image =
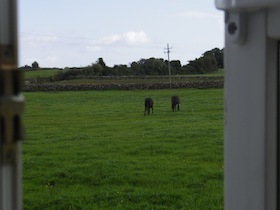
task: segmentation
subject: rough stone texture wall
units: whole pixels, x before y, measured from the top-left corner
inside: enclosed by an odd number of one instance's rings
[[[137,89],[141,90],[150,89],[166,89],[170,88],[170,84],[168,83],[162,83],[140,84],[110,84],[96,85],[92,84],[72,85],[67,85],[45,84],[31,84],[25,83],[24,87],[24,91],[28,91],[26,92],[33,91],[68,91],[91,90],[130,90]],[[212,88],[223,88],[224,81],[196,81],[194,82],[184,82],[172,83],[172,88],[174,89],[185,88],[197,88],[201,89]]]

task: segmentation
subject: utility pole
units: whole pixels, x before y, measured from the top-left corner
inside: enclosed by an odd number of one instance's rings
[[[23,130],[22,125],[23,119],[24,98],[22,92],[22,72],[18,68],[18,46],[17,41],[18,37],[17,28],[17,0],[0,0],[0,210],[18,210],[22,209],[22,182],[21,147],[23,135]]]
[[[170,62],[170,56],[169,55],[171,51],[169,50],[173,48],[171,47],[170,49],[169,44],[167,44],[167,49],[166,47],[164,53],[167,53],[168,57],[168,65],[169,75],[169,79],[170,89],[171,87],[171,77]]]

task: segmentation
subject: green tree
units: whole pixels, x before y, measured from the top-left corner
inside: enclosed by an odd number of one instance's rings
[[[199,58],[188,62],[190,63],[187,66],[193,67],[188,69],[191,69],[191,74],[201,74],[210,73],[214,71],[218,70],[218,65],[217,61],[215,57],[215,55],[212,51],[208,51],[206,52]]]
[[[167,64],[165,64],[163,59],[155,59],[153,62],[153,72],[157,75],[166,75],[168,72],[168,66],[165,65]]]
[[[142,66],[143,70],[144,68],[145,75],[156,75],[155,70],[153,66],[153,65],[155,58],[148,58],[150,59],[146,59]]]
[[[175,75],[180,74],[181,66],[182,68],[180,60],[172,60],[171,62],[170,60],[170,65],[172,74],[174,75],[175,73]]]
[[[189,66],[193,68],[193,73],[196,74],[201,74],[205,73],[203,69],[202,60],[201,58],[197,59],[197,57],[195,60],[189,61],[188,67]]]
[[[137,75],[144,75],[144,69],[143,69],[141,64],[138,62],[132,62],[130,67],[131,69],[132,74]]]
[[[95,75],[98,76],[102,76],[103,74],[103,69],[104,69],[102,65],[98,63],[97,64],[93,64],[92,67]]]
[[[115,64],[114,69],[118,76],[119,75],[123,75],[121,76],[127,75],[131,75],[130,67],[129,69],[127,66],[128,65],[116,65]]]
[[[212,52],[208,52],[204,53],[204,54],[202,58],[203,59],[202,62],[203,68],[205,72],[206,73],[210,73],[214,71],[218,70],[218,64],[214,53]]]
[[[204,53],[213,53],[217,62],[218,68],[224,68],[224,49],[215,48],[211,50]]]
[[[39,68],[39,65],[37,61],[34,61],[32,64],[32,68],[35,69]]]
[[[138,73],[140,69],[141,71],[141,73],[145,75],[163,75],[167,74],[167,67],[163,59],[161,59],[150,57],[152,58],[146,59],[141,59],[136,63],[140,66],[137,66],[138,70]],[[136,66],[134,62],[133,65],[130,66],[133,68],[137,67]],[[140,68],[141,66],[141,70]]]
[[[191,74],[197,74],[196,70],[193,66],[187,65],[183,66],[182,66],[181,70],[181,74],[186,74],[184,75],[188,74],[186,75]]]
[[[96,64],[100,64],[103,68],[107,66],[106,65],[103,59],[104,58],[98,58],[98,61],[97,59]]]

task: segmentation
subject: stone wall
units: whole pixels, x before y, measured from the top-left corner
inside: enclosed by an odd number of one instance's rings
[[[31,91],[68,91],[91,90],[132,90],[136,89],[140,90],[153,89],[166,89],[170,88],[170,84],[168,83],[162,83],[140,84],[106,84],[100,85],[90,84],[72,85],[68,85],[46,84],[39,84],[25,83],[24,87],[24,91],[28,92]],[[172,83],[172,89],[187,88],[197,88],[201,89],[214,88],[223,88],[223,81],[197,81],[193,82],[184,82]]]

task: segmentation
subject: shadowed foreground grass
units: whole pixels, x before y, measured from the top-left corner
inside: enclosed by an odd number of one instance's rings
[[[24,209],[145,209],[195,209],[199,210],[212,209],[223,209],[223,89],[197,90],[181,90],[125,91],[94,91],[26,93],[26,107],[25,118],[26,136],[23,146],[23,187]],[[144,97],[152,97],[154,101],[154,114],[144,117]],[[177,112],[171,112],[170,96],[174,94],[180,95],[181,101],[181,110]]]

